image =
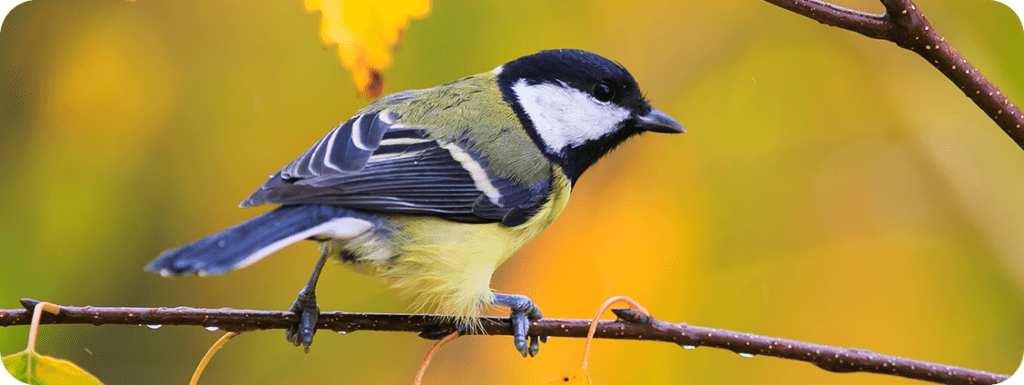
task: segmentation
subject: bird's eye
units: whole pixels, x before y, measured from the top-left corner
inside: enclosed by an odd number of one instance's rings
[[[592,94],[597,100],[603,102],[607,102],[613,99],[615,95],[614,89],[611,85],[606,82],[602,81],[594,86]]]

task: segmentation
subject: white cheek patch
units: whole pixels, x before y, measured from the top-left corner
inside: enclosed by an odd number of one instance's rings
[[[631,112],[626,108],[610,103],[601,103],[588,94],[569,86],[562,84],[543,83],[530,85],[524,80],[518,80],[512,87],[522,107],[532,122],[537,133],[552,153],[558,153],[567,147],[575,147],[610,134],[617,130],[619,124],[630,116]]]

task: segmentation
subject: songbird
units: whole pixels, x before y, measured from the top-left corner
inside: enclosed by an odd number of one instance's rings
[[[193,273],[203,275],[220,274],[247,266],[288,245],[306,239],[318,241],[322,252],[309,279],[290,309],[302,319],[285,333],[289,341],[309,351],[320,312],[315,297],[315,287],[325,262],[330,258],[414,294],[417,310],[435,311],[463,330],[475,326],[481,311],[494,304],[510,308],[516,349],[524,356],[538,353],[537,337],[527,340],[529,321],[543,317],[539,309],[527,296],[492,292],[489,285],[494,270],[551,224],[567,205],[571,190],[585,170],[625,140],[643,132],[676,133],[686,132],[677,121],[650,106],[633,77],[623,66],[595,54],[579,50],[547,50],[508,62],[490,71],[429,88],[395,93],[372,103],[328,133],[302,155],[275,173],[242,203],[241,208],[274,203],[282,206],[215,234],[163,253],[145,267],[166,276]]]

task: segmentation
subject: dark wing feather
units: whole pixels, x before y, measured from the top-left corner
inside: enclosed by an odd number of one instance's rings
[[[520,184],[509,178],[497,177],[487,171],[487,161],[465,143],[443,143],[431,138],[421,129],[405,127],[399,123],[400,117],[387,111],[358,115],[334,129],[299,157],[274,174],[241,205],[245,207],[267,203],[282,204],[326,204],[373,212],[414,215],[431,215],[462,222],[500,222],[508,227],[525,223],[547,198],[551,188],[548,182],[531,185]]]

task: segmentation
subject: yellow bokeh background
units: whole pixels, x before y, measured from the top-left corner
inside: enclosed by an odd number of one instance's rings
[[[824,26],[761,1],[549,1],[457,0],[434,2],[429,17],[412,21],[386,75],[385,93],[430,86],[488,70],[517,57],[550,48],[581,48],[615,59],[630,69],[655,107],[675,117],[690,131],[682,136],[646,135],[628,142],[581,177],[566,212],[553,226],[498,270],[492,285],[498,291],[530,295],[549,317],[588,319],[605,299],[618,294],[633,297],[660,319],[848,347],[1009,374],[1018,369],[1024,346],[1024,153],[953,85],[919,57],[892,44]],[[319,15],[306,13],[302,1],[34,1],[15,7],[0,30],[0,308],[16,308],[23,297],[74,305],[215,307],[287,309],[318,256],[312,241],[292,246],[248,268],[220,277],[167,279],[141,270],[157,254],[267,210],[236,207],[263,180],[369,101],[360,97],[333,49],[321,45]],[[409,384],[431,343],[406,333],[319,333],[309,355],[285,343],[282,330],[242,334],[219,352],[203,375],[210,384],[296,383]],[[765,357],[742,358],[728,351],[646,342],[597,340],[591,353],[589,373],[597,384],[744,383],[908,384],[908,380],[876,375],[827,373],[808,364]],[[39,352],[71,360],[109,384],[184,384],[203,353],[220,336],[197,327],[43,326]],[[990,0],[918,0],[918,5],[942,34],[1016,103],[1024,103],[1024,28],[1009,8]],[[427,372],[426,384],[534,384],[578,369],[584,340],[552,338],[534,359],[521,359],[508,337],[468,337],[444,346]],[[326,269],[317,293],[326,311],[403,312],[410,302],[377,281],[340,268]],[[0,328],[0,355],[24,349],[27,327]],[[877,2],[845,0],[838,4],[881,13]]]

